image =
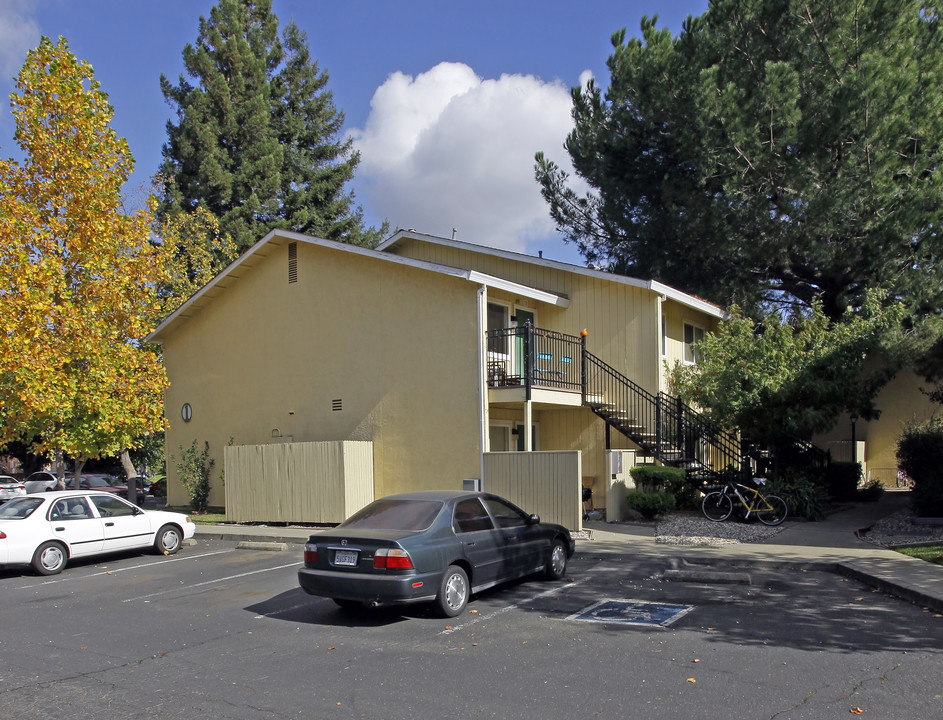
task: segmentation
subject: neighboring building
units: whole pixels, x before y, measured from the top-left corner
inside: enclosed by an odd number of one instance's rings
[[[849,415],[843,415],[832,430],[812,438],[813,442],[823,449],[829,450],[832,460],[848,462],[856,461],[862,464],[863,477],[866,482],[877,480],[887,486],[896,486],[897,471],[896,448],[904,426],[910,421],[924,421],[940,410],[940,405],[930,400],[921,389],[933,389],[928,383],[907,368],[898,372],[895,376],[880,392],[875,400],[875,406],[881,411],[877,420],[867,421],[857,417],[853,424]],[[854,447],[851,441],[854,434]]]
[[[224,446],[352,440],[372,440],[376,497],[413,489],[460,488],[463,479],[481,478],[484,452],[524,450],[581,450],[583,475],[598,483],[607,473],[605,448],[635,448],[638,444],[607,428],[599,413],[609,412],[609,426],[632,427],[633,419],[613,420],[617,411],[601,408],[601,391],[585,391],[586,378],[604,372],[654,396],[666,389],[666,365],[694,361],[693,345],[724,316],[721,308],[667,286],[534,257],[408,232],[399,232],[375,251],[284,231],[272,231],[159,325],[148,340],[161,344],[171,385],[165,396],[169,504],[187,504],[172,458],[193,441],[207,442],[215,462],[210,505],[225,505],[225,485],[219,481]],[[596,366],[584,374],[581,332],[586,330],[585,346]]]

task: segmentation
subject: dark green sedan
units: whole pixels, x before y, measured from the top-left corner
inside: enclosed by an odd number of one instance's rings
[[[488,493],[432,491],[393,495],[374,501],[333,529],[311,534],[304,548],[304,566],[298,574],[301,589],[312,595],[331,597],[340,607],[369,606],[404,603],[432,603],[446,618],[462,614],[470,595],[504,582],[540,573],[553,580],[562,578],[576,546],[568,530],[559,524],[544,523],[502,498]]]

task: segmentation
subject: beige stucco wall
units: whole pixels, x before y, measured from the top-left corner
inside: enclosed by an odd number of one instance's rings
[[[537,312],[536,326],[577,336],[584,328],[589,332],[587,343],[588,350],[652,392],[658,391],[662,378],[662,360],[659,349],[661,329],[658,311],[659,294],[648,289],[540,264],[533,258],[524,258],[520,261],[406,237],[391,250],[404,256],[449,266],[472,269],[535,288],[566,296],[570,302],[568,308],[555,308],[499,291],[489,291],[489,300],[507,303],[513,312],[517,306]],[[692,309],[687,316],[700,318],[702,325],[709,325],[709,315]]]
[[[182,506],[187,500],[170,455],[179,456],[178,446],[207,440],[216,463],[210,505],[225,504],[224,488],[219,478],[223,448],[230,440],[239,445],[285,441],[374,440],[376,497],[409,489],[461,488],[461,479],[480,476],[480,447],[477,286],[468,281],[349,252],[298,242],[298,282],[288,283],[288,242],[276,236],[253,259],[253,263],[188,317],[177,320],[160,335],[171,385],[166,396],[169,503]],[[193,420],[184,424],[179,411],[185,402],[193,407]]]
[[[919,389],[929,387],[923,379],[908,370],[902,370],[884,387],[875,400],[876,407],[881,410],[880,418],[869,422],[859,418],[855,426],[855,438],[859,445],[864,443],[864,458],[859,457],[859,461],[863,460],[865,473],[869,471],[873,477],[887,483],[893,481],[897,469],[896,450],[898,440],[905,424],[911,420],[924,421],[940,410],[940,406],[930,401]],[[830,432],[814,437],[813,442],[823,448],[829,447],[829,443],[842,442],[851,443],[851,423],[848,415],[843,415]]]
[[[665,362],[661,350],[661,312],[667,319],[667,359],[669,367],[682,358],[683,323],[688,322],[709,331],[716,328],[718,320],[704,312],[663,297],[649,289],[540,264],[532,259],[516,260],[406,237],[400,240],[392,250],[399,255],[449,266],[467,268],[568,297],[568,308],[553,307],[501,290],[489,289],[488,300],[507,305],[512,316],[519,307],[536,312],[536,326],[576,336],[584,328],[588,331],[587,346],[589,351],[653,393],[666,389]],[[596,478],[596,495],[604,499],[605,461],[605,424],[587,408],[536,408],[533,414],[537,432],[539,450],[582,450],[582,475]],[[523,422],[523,411],[491,407],[489,421]],[[634,449],[634,444],[614,430],[611,434],[611,448],[616,449]]]

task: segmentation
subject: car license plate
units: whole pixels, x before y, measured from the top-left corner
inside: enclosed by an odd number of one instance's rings
[[[340,550],[335,551],[334,563],[335,565],[344,566],[357,566],[358,553],[356,551]]]

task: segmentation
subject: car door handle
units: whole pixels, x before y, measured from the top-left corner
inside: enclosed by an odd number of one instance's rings
[[[58,532],[66,530],[65,529],[65,527],[55,527],[54,530]]]
[[[114,526],[114,523],[112,522],[107,522],[106,521],[105,526],[108,527]]]
[[[472,541],[467,541],[462,543],[467,547],[471,547],[476,545],[476,542]]]

